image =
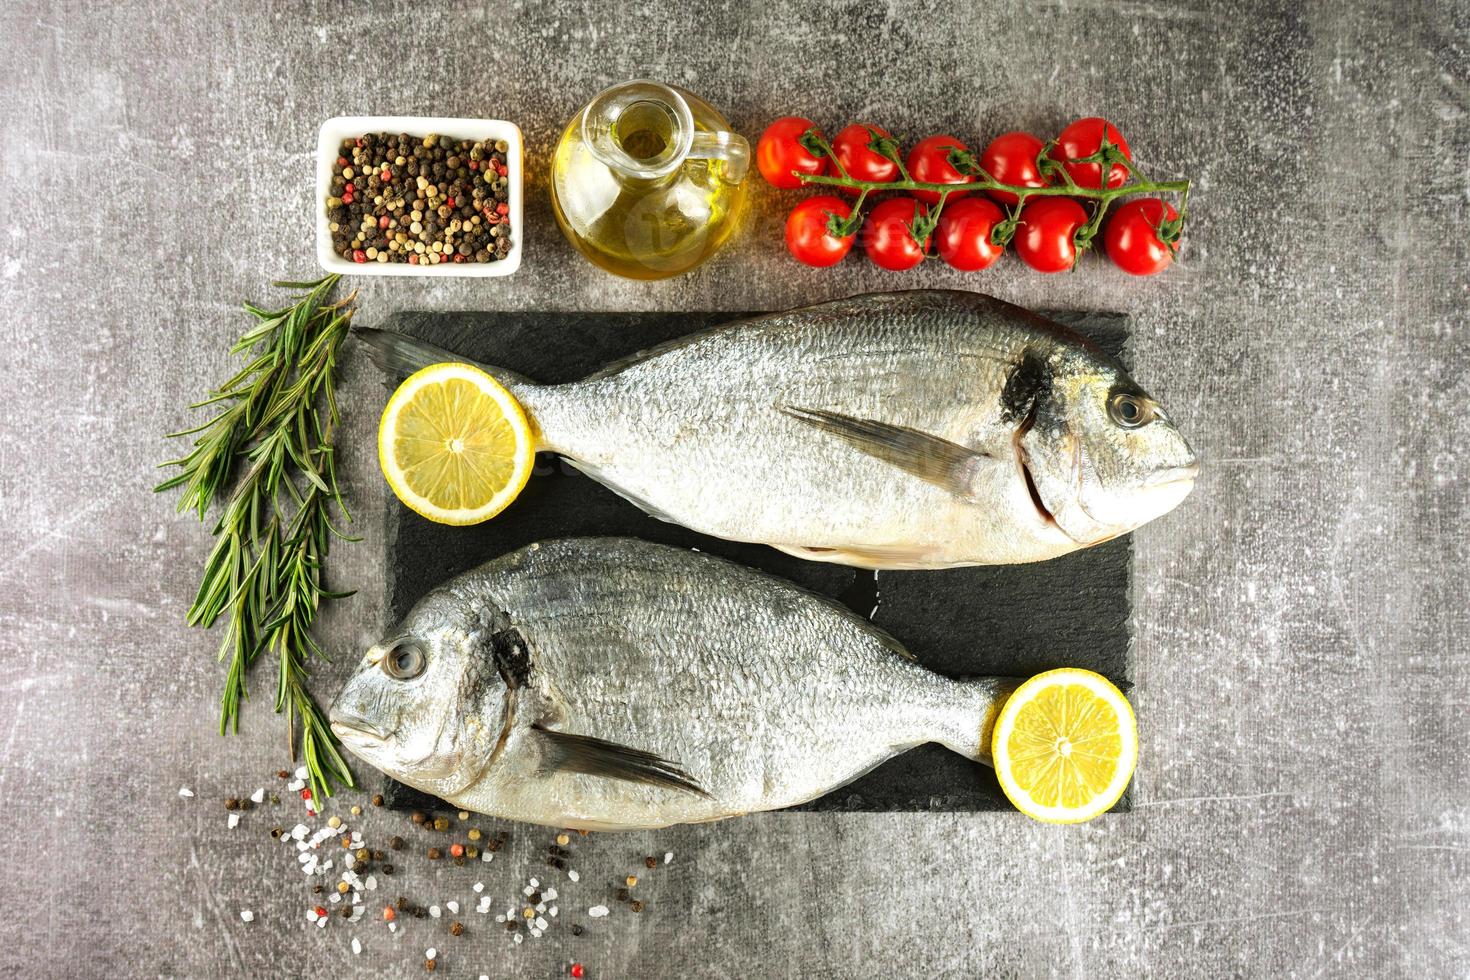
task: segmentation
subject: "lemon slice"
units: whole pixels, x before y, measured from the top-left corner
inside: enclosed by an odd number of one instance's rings
[[[484,371],[467,364],[449,363],[427,366],[406,379],[392,395],[382,415],[378,436],[379,464],[393,492],[408,507],[433,522],[456,525],[476,524],[494,516],[514,500],[529,478],[534,460],[534,438],[526,415],[513,394]]]
[[[1090,820],[1112,807],[1127,786],[1137,762],[1138,747],[1135,717],[1126,696],[1104,677],[1086,669],[1066,668],[1042,673],[1024,682],[1003,705],[992,732],[992,757],[1003,792],[1020,811],[1042,822],[1077,823]]]

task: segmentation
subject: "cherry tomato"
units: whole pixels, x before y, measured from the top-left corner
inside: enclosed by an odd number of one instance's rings
[[[761,135],[756,148],[756,162],[761,173],[768,183],[780,189],[795,189],[804,185],[792,172],[815,175],[824,174],[828,162],[825,156],[816,156],[800,142],[801,136],[816,126],[812,121],[801,117],[788,116],[779,118],[770,124]]]
[[[1004,247],[990,241],[991,230],[1004,219],[1004,214],[996,204],[982,197],[973,197],[962,200],[947,202],[940,216],[935,236],[938,255],[950,266],[960,271],[977,271],[991,266],[1004,251]]]
[[[1071,198],[1061,197],[1047,197],[1031,200],[1025,205],[1020,216],[1020,225],[1014,240],[1015,252],[1026,264],[1039,272],[1052,273],[1070,270],[1075,264],[1078,256],[1074,235],[1087,222],[1088,216],[1081,204]]]
[[[982,168],[998,181],[1015,186],[1030,187],[1047,187],[1047,181],[1043,178],[1037,165],[1038,158],[1044,148],[1043,141],[1029,132],[1014,131],[1002,135],[991,141],[982,152],[979,162]],[[1018,196],[1010,191],[989,190],[988,195],[1006,205],[1015,205]]]
[[[1157,236],[1161,222],[1176,220],[1176,209],[1160,199],[1147,198],[1131,200],[1119,206],[1110,219],[1104,234],[1104,241],[1107,255],[1118,267],[1131,274],[1142,276],[1156,274],[1168,266],[1173,260],[1173,250]]]
[[[820,268],[834,265],[849,253],[856,237],[856,233],[841,237],[831,235],[829,228],[830,215],[835,214],[840,218],[847,218],[851,211],[851,204],[835,196],[825,195],[803,200],[789,215],[786,224],[785,239],[788,249],[797,260],[807,265]]]
[[[879,137],[892,137],[888,132],[878,127],[861,124],[852,124],[843,129],[832,142],[833,151],[848,175],[855,179],[872,182],[891,182],[898,178],[899,172],[897,163],[871,149],[869,145],[875,132]],[[850,188],[840,188],[843,192],[856,197],[860,191]]]
[[[907,159],[907,167],[912,178],[918,182],[956,184],[970,183],[974,176],[962,173],[948,160],[951,149],[968,153],[968,146],[948,135],[935,135],[920,141],[912,150]],[[935,191],[914,190],[913,196],[931,205],[938,202],[940,195]],[[953,192],[948,199],[951,203],[968,192]]]
[[[1105,129],[1109,140],[1127,159],[1131,160],[1130,150],[1121,133],[1110,123],[1100,117],[1087,117],[1075,121],[1067,126],[1058,137],[1057,145],[1050,156],[1060,161],[1088,156],[1099,150]],[[1102,165],[1097,163],[1075,164],[1063,162],[1064,167],[1077,185],[1087,188],[1100,188]],[[1108,178],[1108,188],[1121,186],[1127,179],[1127,170],[1119,163],[1111,166]]]
[[[922,261],[929,244],[927,238],[921,248],[910,232],[910,226],[917,216],[928,210],[913,197],[898,197],[880,203],[870,213],[863,229],[864,247],[869,258],[880,267],[896,272],[912,268]]]

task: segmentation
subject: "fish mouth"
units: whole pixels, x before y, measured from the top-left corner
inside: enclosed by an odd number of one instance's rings
[[[389,733],[385,733],[379,728],[361,719],[345,720],[339,717],[334,717],[330,722],[330,728],[336,736],[346,742],[360,744],[382,743],[386,741]]]
[[[1176,466],[1164,467],[1150,473],[1145,482],[1145,486],[1150,488],[1163,487],[1186,482],[1192,483],[1197,479],[1200,469],[1198,461],[1192,461],[1187,464]]]

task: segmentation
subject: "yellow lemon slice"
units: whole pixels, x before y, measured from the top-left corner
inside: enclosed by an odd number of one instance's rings
[[[1003,792],[1020,811],[1042,822],[1077,823],[1090,820],[1112,807],[1127,786],[1137,762],[1138,744],[1135,717],[1126,696],[1104,677],[1088,670],[1065,668],[1042,673],[1024,682],[1004,704],[995,724],[992,739],[992,757]]]
[[[392,395],[382,415],[378,436],[379,462],[393,493],[408,507],[432,521],[456,525],[476,524],[491,518],[514,500],[529,478],[534,462],[534,437],[526,415],[513,394],[487,373],[467,364],[448,363],[429,366],[407,378]]]

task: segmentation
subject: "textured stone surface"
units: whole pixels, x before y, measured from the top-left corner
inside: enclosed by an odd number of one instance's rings
[[[0,337],[9,387],[0,446],[0,663],[0,864],[7,876],[0,972],[30,976],[405,974],[433,944],[444,976],[560,976],[575,957],[591,976],[1462,975],[1470,971],[1465,909],[1470,908],[1470,617],[1467,590],[1467,322],[1470,11],[1464,3],[1322,3],[681,4],[616,14],[608,4],[13,3],[0,10],[7,60],[0,120],[4,221]],[[185,403],[225,374],[238,301],[311,269],[311,147],[322,118],[352,111],[507,116],[524,126],[531,165],[525,266],[509,281],[362,281],[364,320],[402,309],[769,309],[896,285],[972,285],[1029,306],[1121,310],[1135,317],[1134,362],[1179,419],[1205,460],[1200,487],[1179,511],[1135,536],[1134,615],[1143,746],[1133,813],[1074,828],[1043,827],[1011,814],[791,814],[575,844],[581,883],[565,887],[555,931],[518,948],[472,912],[458,940],[437,920],[358,929],[365,951],[354,959],[347,927],[308,927],[306,884],[257,811],[229,832],[219,798],[270,782],[285,753],[262,670],[241,738],[216,738],[214,641],[181,622],[210,539],[148,490]],[[776,113],[808,111],[831,129],[860,116],[912,135],[948,130],[977,140],[1017,126],[1052,133],[1074,115],[1103,111],[1121,125],[1144,167],[1198,179],[1184,261],[1159,279],[1135,282],[1093,260],[1072,276],[1039,277],[1010,262],[976,277],[930,268],[895,277],[853,260],[830,272],[797,268],[778,245],[780,197],[761,187],[751,224],[727,252],[692,277],[653,285],[612,280],[576,257],[557,234],[545,204],[543,167],[560,124],[601,85],[641,74],[690,84],[752,135]],[[362,591],[328,615],[327,643],[345,656],[316,679],[329,692],[384,620],[384,489],[369,447],[381,395],[364,363],[347,364],[343,468],[364,540],[333,555],[332,578]],[[495,863],[472,870],[407,858],[389,893],[468,902],[473,879],[504,900],[545,851],[544,833],[517,833]],[[637,887],[650,906],[637,917],[621,906],[574,941],[565,929],[649,852],[677,854]],[[401,821],[370,809],[365,829],[381,835]]]

